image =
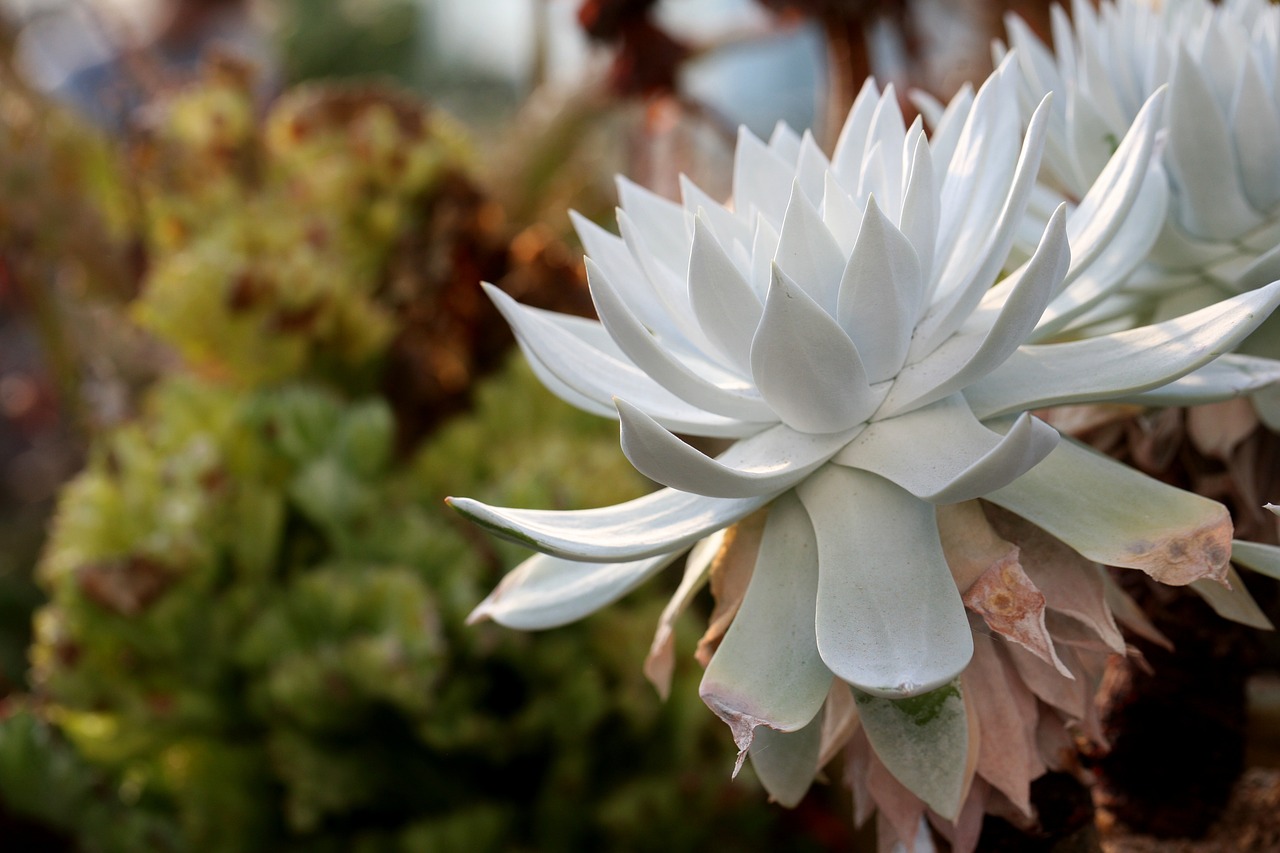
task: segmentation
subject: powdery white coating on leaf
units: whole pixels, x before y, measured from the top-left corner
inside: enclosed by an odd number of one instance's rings
[[[686,492],[721,498],[750,498],[775,495],[792,486],[823,463],[855,436],[861,427],[827,435],[816,435],[797,431],[781,423],[738,442],[715,459],[688,445],[637,408],[621,399],[615,399],[621,426],[621,444],[624,453],[638,471],[660,484]]]
[[[994,432],[977,421],[961,394],[955,394],[924,407],[889,420],[872,423],[831,458],[836,463],[879,474],[922,499],[937,504],[951,504],[975,498],[1007,484],[1040,462],[1056,445],[1060,436],[1053,428],[1029,415],[1023,415],[1003,434]],[[921,454],[920,448],[949,446],[949,453]]]
[[[797,490],[813,524],[818,548],[817,646],[831,672],[863,690],[884,696],[907,696],[929,691],[956,678],[968,662],[972,648],[967,619],[943,553],[932,507],[879,476],[830,464],[813,474]]]
[[[566,511],[493,507],[468,498],[449,498],[445,501],[455,510],[499,536],[552,555],[589,562],[617,562],[677,552],[706,536],[754,512],[767,503],[768,498],[724,499],[693,495],[670,489],[663,489],[642,497],[612,506],[586,510]]]
[[[814,615],[818,581],[818,553],[808,516],[794,495],[787,494],[774,503],[769,512],[751,578],[743,600],[705,672],[698,692],[706,704],[730,726],[740,751],[751,745],[751,729],[762,724],[789,733],[808,725],[821,708],[829,692],[833,676],[819,656],[814,633]],[[815,761],[819,734],[813,732]]]
[[[1226,576],[1232,529],[1229,513],[1221,504],[1168,485],[1066,439],[1044,461],[1015,482],[988,495],[987,499],[1044,529],[1087,558],[1105,564],[1142,570],[1160,582],[1182,586],[1204,577],[1222,580]]]
[[[620,598],[674,561],[679,556],[677,552],[637,561],[607,564],[578,562],[541,554],[530,557],[506,575],[496,588],[467,617],[469,625],[489,618],[508,627],[526,630],[540,630],[573,622]]]
[[[1231,560],[1239,565],[1273,578],[1280,579],[1280,547],[1273,545],[1233,539]],[[1263,507],[1280,516],[1280,506],[1273,504],[1267,504]]]
[[[965,392],[976,414],[984,419],[1008,412],[1108,398],[1119,402],[1177,380],[1232,349],[1269,316],[1280,301],[1280,280],[1263,288],[1246,293],[1162,323],[1064,343],[1022,346],[1000,365],[974,382]],[[1106,374],[1098,372],[1106,364]]]
[[[809,724],[795,732],[780,732],[767,727],[758,728],[749,750],[753,768],[771,799],[788,808],[798,805],[811,785],[818,770],[824,715],[821,711]]]
[[[1223,584],[1208,580],[1195,581],[1190,585],[1191,589],[1201,596],[1214,610],[1220,616],[1258,629],[1273,630],[1274,626],[1252,597],[1243,581],[1233,567],[1229,567]]]
[[[723,543],[714,556],[708,570],[710,586],[714,604],[707,627],[696,648],[695,659],[704,668],[708,665],[737,612],[745,595],[755,564],[767,517],[767,508],[744,519],[725,531]]]
[[[891,700],[855,691],[862,726],[878,758],[895,778],[941,816],[954,821],[959,813],[968,782],[967,773],[971,748],[968,718],[959,680],[934,691],[906,699]]]

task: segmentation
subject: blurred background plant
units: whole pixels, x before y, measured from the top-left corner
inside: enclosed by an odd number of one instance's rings
[[[830,141],[865,73],[944,96],[988,71],[988,45],[1008,7],[1047,33],[1046,1],[842,0],[201,0],[0,0],[0,833],[19,850],[850,849],[848,799],[835,786],[816,789],[794,812],[770,808],[752,781],[729,782],[733,748],[696,696],[692,643],[712,604],[704,598],[683,618],[673,698],[662,704],[640,673],[653,622],[672,589],[653,584],[596,618],[536,637],[461,621],[520,554],[456,523],[440,506],[446,490],[500,503],[563,508],[612,503],[648,489],[617,451],[616,426],[566,409],[508,356],[511,340],[475,283],[489,279],[525,303],[581,314],[592,311],[565,209],[609,219],[617,171],[671,196],[682,172],[722,197],[737,124],[766,137],[780,118]]]
[[[48,339],[63,359],[62,397],[84,402],[64,444],[85,454],[83,468],[62,490],[37,575],[42,592],[24,697],[19,636],[9,654],[12,689],[0,730],[0,797],[6,818],[41,843],[88,850],[407,849],[691,849],[734,837],[748,847],[782,832],[787,820],[763,808],[758,790],[727,782],[731,748],[716,737],[690,682],[678,702],[660,704],[639,670],[661,597],[637,598],[623,616],[566,629],[546,644],[491,628],[463,628],[465,614],[517,556],[505,550],[477,550],[442,507],[444,491],[465,482],[498,498],[580,506],[635,496],[646,487],[616,452],[612,426],[553,403],[521,367],[501,368],[509,342],[480,299],[480,277],[558,309],[584,310],[586,294],[568,252],[542,230],[515,234],[470,176],[470,147],[452,123],[401,90],[370,84],[316,84],[290,89],[259,119],[250,75],[238,61],[214,58],[196,82],[165,92],[119,152],[26,88],[13,95],[29,124],[6,124],[7,141],[34,162],[6,161],[7,198],[28,189],[32,204],[5,210],[5,280],[50,316]],[[60,155],[73,165],[65,200],[41,196]],[[26,585],[13,610],[37,603]],[[86,163],[102,169],[89,195]],[[69,222],[58,205],[84,214]]]

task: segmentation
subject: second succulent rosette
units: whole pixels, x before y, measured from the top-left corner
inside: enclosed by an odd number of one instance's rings
[[[1061,437],[1032,411],[1065,402],[1141,401],[1232,349],[1280,302],[1280,285],[1269,285],[1166,322],[1078,341],[1045,343],[1084,289],[1137,262],[1150,245],[1134,217],[1163,217],[1165,200],[1148,189],[1162,94],[1148,102],[1078,206],[1056,208],[1026,262],[1001,278],[1036,185],[1051,115],[1048,97],[1022,126],[1012,56],[927,139],[919,121],[906,125],[893,88],[863,87],[830,158],[811,137],[780,126],[767,142],[741,131],[735,159],[732,202],[723,205],[686,181],[678,204],[621,180],[620,237],[578,218],[598,321],[534,310],[488,288],[541,381],[573,406],[620,420],[622,450],[638,470],[664,488],[627,504],[577,511],[493,507],[460,497],[451,504],[476,523],[540,551],[512,571],[472,615],[528,630],[564,624],[613,602],[693,549],[647,664],[660,687],[671,666],[671,624],[696,591],[710,581],[719,609],[704,643],[703,699],[721,717],[775,799],[795,804],[828,758],[846,749],[864,815],[877,808],[891,835],[907,842],[928,816],[964,850],[976,839],[974,816],[1004,804],[1029,819],[1028,783],[1060,759],[1038,730],[1090,725],[1093,688],[1108,654],[1125,650],[1115,620],[1154,633],[1098,564],[1137,568],[1166,583],[1210,585],[1239,607],[1248,593],[1227,591],[1232,524],[1222,505],[1164,485]],[[1260,367],[1229,388],[1201,372],[1201,394],[1229,396],[1280,378],[1276,369]],[[711,456],[678,436],[731,442]],[[983,744],[1016,739],[1014,764]]]

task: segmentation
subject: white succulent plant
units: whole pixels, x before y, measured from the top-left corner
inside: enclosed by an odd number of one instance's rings
[[[784,802],[804,791],[841,725],[854,687],[860,728],[888,770],[937,813],[954,820],[971,789],[973,719],[959,680],[974,654],[973,630],[962,598],[992,566],[968,558],[965,541],[980,496],[1048,532],[1089,561],[1139,568],[1173,584],[1225,579],[1231,525],[1221,505],[1160,484],[1064,439],[1029,412],[1055,403],[1144,399],[1235,346],[1280,300],[1280,284],[1252,291],[1167,322],[1081,341],[1035,344],[1078,299],[1073,292],[1147,249],[1126,225],[1145,189],[1160,96],[1144,109],[1073,213],[1054,211],[1030,259],[996,284],[1032,194],[1052,113],[1046,100],[1021,130],[1011,58],[927,140],[919,122],[906,127],[892,88],[863,87],[830,160],[810,137],[779,127],[767,144],[742,131],[735,159],[732,206],[721,205],[686,181],[682,206],[621,181],[620,238],[578,219],[599,322],[529,308],[488,287],[540,379],[566,402],[620,420],[622,448],[635,467],[664,488],[625,505],[577,511],[501,508],[458,497],[451,505],[482,526],[541,551],[512,571],[472,615],[519,628],[545,628],[580,618],[625,594],[696,545],[662,631],[736,539],[751,582],[707,668],[700,693],[729,725],[743,754],[757,737],[786,747],[752,753],[766,785]],[[1260,369],[1246,376],[1196,372],[1200,394],[1224,396],[1280,376]],[[684,443],[677,433],[734,442],[715,459]]]
[[[1114,328],[1182,314],[1280,278],[1280,158],[1273,143],[1280,133],[1280,8],[1260,0],[1170,0],[1159,4],[1136,0],[1107,0],[1097,9],[1082,0],[1073,0],[1071,21],[1057,5],[1052,12],[1054,49],[1046,48],[1023,21],[1012,14],[1005,19],[1019,69],[1019,95],[1024,117],[1029,117],[1046,93],[1055,92],[1042,177],[1031,211],[1042,223],[1062,196],[1080,198],[1107,163],[1116,144],[1137,117],[1149,95],[1167,86],[1169,95],[1161,121],[1166,134],[1161,161],[1168,186],[1168,217],[1149,236],[1153,244],[1144,263],[1127,276],[1112,277],[1119,290],[1097,289],[1066,326],[1087,331],[1088,327]],[[1267,330],[1240,351],[1280,358],[1280,334]],[[1263,400],[1274,424],[1280,426],[1280,394]],[[1004,45],[996,44],[996,58],[1004,57]]]

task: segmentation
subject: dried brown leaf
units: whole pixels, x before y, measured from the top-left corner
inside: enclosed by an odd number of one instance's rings
[[[1186,413],[1186,432],[1193,445],[1204,455],[1222,460],[1228,459],[1238,445],[1246,439],[1260,424],[1251,400],[1242,397],[1189,408]]]
[[[973,715],[979,723],[977,774],[1003,793],[1027,817],[1031,817],[1030,782],[1046,770],[1037,748],[1036,735],[1038,716],[1036,699],[1014,671],[1009,670],[996,649],[997,640],[980,634],[974,634],[975,653],[972,663],[962,676],[965,695],[972,701]]]
[[[995,529],[1020,547],[1023,570],[1044,596],[1047,607],[1077,620],[1095,632],[1099,639],[1118,654],[1124,652],[1124,641],[1107,604],[1104,577],[1105,570],[1047,532],[1014,514],[993,505],[987,505],[987,512]]]
[[[913,793],[899,782],[872,751],[868,762],[867,781],[868,791],[877,808],[880,819],[886,822],[898,839],[910,850],[921,827],[921,822],[926,810],[924,803]]]
[[[711,563],[709,574],[711,591],[715,602],[707,629],[697,646],[695,657],[704,668],[708,665],[739,608],[748,587],[763,534],[767,510],[761,510],[727,529],[723,544]]]
[[[675,664],[675,623],[696,594],[705,583],[710,563],[723,544],[726,532],[720,531],[695,545],[686,559],[685,573],[679,586],[663,610],[649,651],[643,665],[643,672],[664,701],[668,698]]]
[[[1079,436],[1125,421],[1144,411],[1144,407],[1135,405],[1098,403],[1055,407],[1039,411],[1035,414],[1064,434]]]
[[[1173,645],[1156,627],[1137,604],[1108,574],[1104,574],[1104,597],[1115,619],[1122,625],[1140,637],[1166,649],[1172,651]]]
[[[823,768],[842,750],[858,730],[859,722],[855,700],[848,684],[836,677],[833,682],[824,707],[818,767]]]
[[[927,815],[930,822],[934,827],[951,845],[951,853],[972,853],[976,850],[981,832],[991,788],[980,779],[976,779],[955,821],[948,821],[930,810]]]
[[[1056,657],[1044,620],[1045,598],[1026,575],[1020,564],[1018,547],[1000,536],[987,518],[980,501],[975,500],[937,507],[937,518],[945,556],[968,609],[982,616],[992,630],[1021,645],[1066,672]]]
[[[954,504],[941,505],[936,508],[937,523],[945,556],[958,589],[964,593],[985,573],[995,565],[1018,560],[1017,547],[999,536],[986,519],[980,500],[972,500]]]

